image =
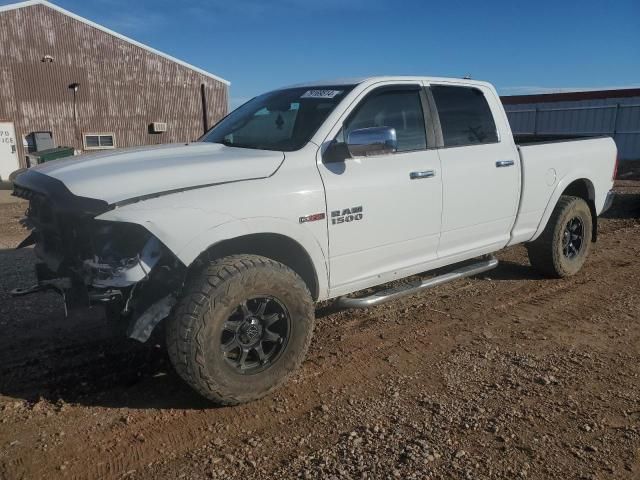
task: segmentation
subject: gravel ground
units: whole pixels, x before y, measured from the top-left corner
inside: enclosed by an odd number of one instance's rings
[[[487,274],[448,285],[383,306],[361,311],[335,311],[329,306],[319,306],[317,328],[307,361],[291,381],[274,395],[248,405],[214,409],[183,385],[171,368],[162,344],[162,331],[144,345],[121,338],[97,308],[65,319],[59,298],[50,293],[11,299],[8,290],[31,283],[32,250],[11,251],[24,234],[17,222],[26,206],[22,203],[0,204],[0,479],[34,478],[196,479],[217,478],[309,478],[314,479],[427,478],[640,479],[640,182],[618,182],[615,207],[601,221],[600,238],[580,275],[559,281],[541,278],[530,267],[522,246],[500,252],[501,267]]]

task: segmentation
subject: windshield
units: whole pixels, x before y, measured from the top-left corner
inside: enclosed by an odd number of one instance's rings
[[[217,143],[235,147],[268,150],[291,151],[300,149],[308,142],[335,107],[353,87],[353,85],[292,88],[270,92],[254,98],[231,113],[202,137],[201,141]]]

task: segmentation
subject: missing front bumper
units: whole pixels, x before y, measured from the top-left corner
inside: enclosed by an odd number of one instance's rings
[[[35,270],[37,283],[29,287],[23,288],[15,288],[10,292],[13,297],[20,297],[46,291],[52,291],[60,295],[62,299],[66,318],[69,314],[69,312],[78,308],[87,308],[92,305],[108,303],[118,301],[122,296],[122,292],[114,289],[96,290],[89,289],[81,282],[70,277],[58,277],[55,273],[48,269],[47,265],[43,263],[37,263]]]
[[[66,277],[60,278],[50,278],[45,264],[36,264],[36,272],[39,282],[27,288],[16,288],[11,291],[12,297],[20,297],[46,291],[52,291],[60,295],[63,303],[66,318],[72,310],[85,309],[95,305],[117,305],[122,309],[124,292],[116,289],[94,290],[74,282],[71,278]],[[170,315],[171,311],[177,300],[174,295],[169,294],[152,303],[138,315],[133,315],[129,320],[129,325],[127,331],[127,336],[142,343],[148,340],[156,326],[164,319]]]

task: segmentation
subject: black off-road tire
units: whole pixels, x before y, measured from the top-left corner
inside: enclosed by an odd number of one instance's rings
[[[592,236],[593,222],[589,206],[582,198],[571,196],[561,196],[542,234],[533,242],[526,244],[531,265],[541,273],[547,276],[556,278],[567,277],[575,274],[582,268],[590,249]],[[563,237],[565,229],[571,220],[578,218],[582,225],[582,240],[581,247],[573,258],[569,258],[564,254]]]
[[[252,401],[267,395],[283,383],[291,373],[299,367],[305,356],[312,337],[315,315],[313,300],[305,283],[293,270],[282,264],[258,255],[234,255],[213,261],[192,277],[185,287],[185,292],[167,326],[167,342],[170,359],[181,378],[200,394],[220,405],[232,405]],[[227,321],[240,304],[253,296],[268,296],[276,299],[288,312],[290,317],[288,338],[277,358],[265,369],[252,374],[242,374],[230,366],[221,348],[220,341]]]

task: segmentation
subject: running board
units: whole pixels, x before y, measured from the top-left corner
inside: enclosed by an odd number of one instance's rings
[[[459,279],[479,274],[495,268],[499,264],[498,260],[494,258],[485,260],[458,268],[450,272],[419,282],[415,282],[380,291],[366,297],[358,298],[344,296],[337,298],[336,305],[340,308],[364,308],[376,306],[396,299],[405,296],[409,295]]]

